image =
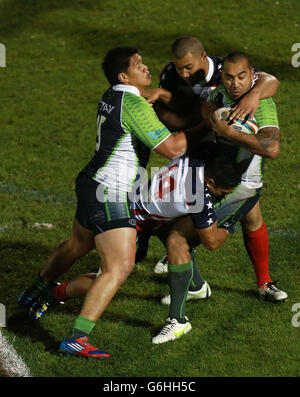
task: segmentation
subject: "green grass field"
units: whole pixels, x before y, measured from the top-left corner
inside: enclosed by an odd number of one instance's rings
[[[74,1],[0,0],[0,42],[6,46],[6,67],[0,68],[0,301],[7,306],[7,326],[3,332],[27,365],[33,377],[298,377],[300,373],[300,327],[292,326],[293,305],[300,302],[299,219],[299,114],[300,69],[292,66],[292,45],[300,41],[299,26],[300,0],[189,1],[169,0],[150,1],[84,0]],[[165,253],[161,243],[153,237],[147,259],[137,265],[127,282],[122,286],[93,331],[90,342],[112,353],[113,359],[101,361],[58,356],[57,350],[61,339],[67,335],[81,307],[81,297],[65,303],[39,322],[32,322],[18,306],[16,300],[21,291],[29,285],[53,249],[69,235],[75,208],[74,179],[93,153],[96,136],[96,112],[98,99],[108,86],[101,70],[101,60],[108,49],[121,45],[138,46],[153,75],[153,87],[157,86],[159,70],[170,58],[170,47],[174,39],[181,34],[193,34],[202,40],[208,54],[222,56],[237,49],[247,53],[255,67],[275,75],[282,83],[275,97],[281,128],[281,155],[275,160],[265,162],[265,182],[261,204],[262,212],[269,231],[271,277],[280,280],[279,287],[290,294],[287,302],[275,305],[257,298],[254,273],[244,247],[239,229],[223,247],[211,253],[200,247],[196,252],[201,272],[212,288],[211,298],[204,302],[187,304],[186,312],[193,326],[189,334],[174,342],[156,346],[151,343],[151,338],[163,326],[169,309],[159,304],[160,298],[168,292],[166,276],[153,274],[154,264]],[[85,272],[96,271],[99,265],[96,253],[92,252],[79,261],[62,280]],[[150,166],[162,166],[166,161],[152,153]],[[53,225],[52,229],[34,227],[35,223],[48,223]]]

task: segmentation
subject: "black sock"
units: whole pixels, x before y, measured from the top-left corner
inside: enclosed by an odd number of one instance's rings
[[[198,264],[197,264],[194,250],[193,248],[190,252],[193,263],[193,276],[192,280],[190,284],[189,290],[192,291],[197,291],[201,289],[205,282],[205,281],[202,277],[199,271]]]

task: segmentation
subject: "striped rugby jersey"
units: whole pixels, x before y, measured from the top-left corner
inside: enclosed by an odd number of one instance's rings
[[[150,231],[161,225],[174,219],[189,214],[196,228],[207,228],[217,221],[213,206],[214,200],[204,183],[204,163],[200,160],[183,156],[172,161],[165,167],[161,169],[147,182],[140,185],[135,194],[133,202],[133,206],[137,223],[137,229],[142,228],[145,232]]]

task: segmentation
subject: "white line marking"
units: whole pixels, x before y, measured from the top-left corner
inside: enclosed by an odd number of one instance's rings
[[[5,372],[5,375],[12,377],[31,377],[30,372],[26,365],[22,359],[15,350],[10,344],[7,339],[2,333],[0,328],[0,364]]]

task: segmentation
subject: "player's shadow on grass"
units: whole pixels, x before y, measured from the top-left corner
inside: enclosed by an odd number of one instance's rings
[[[31,343],[42,343],[45,347],[44,351],[52,353],[57,354],[57,350],[59,345],[58,341],[54,339],[50,332],[43,328],[39,322],[35,320],[29,318],[26,312],[17,312],[10,316],[7,321],[7,329],[13,332],[16,336],[21,337],[26,337],[31,339]]]
[[[236,288],[228,287],[215,284],[210,284],[211,289],[212,291],[215,290],[222,292],[224,292],[230,294],[234,294],[252,298],[258,298],[258,295],[255,289],[244,290]]]

